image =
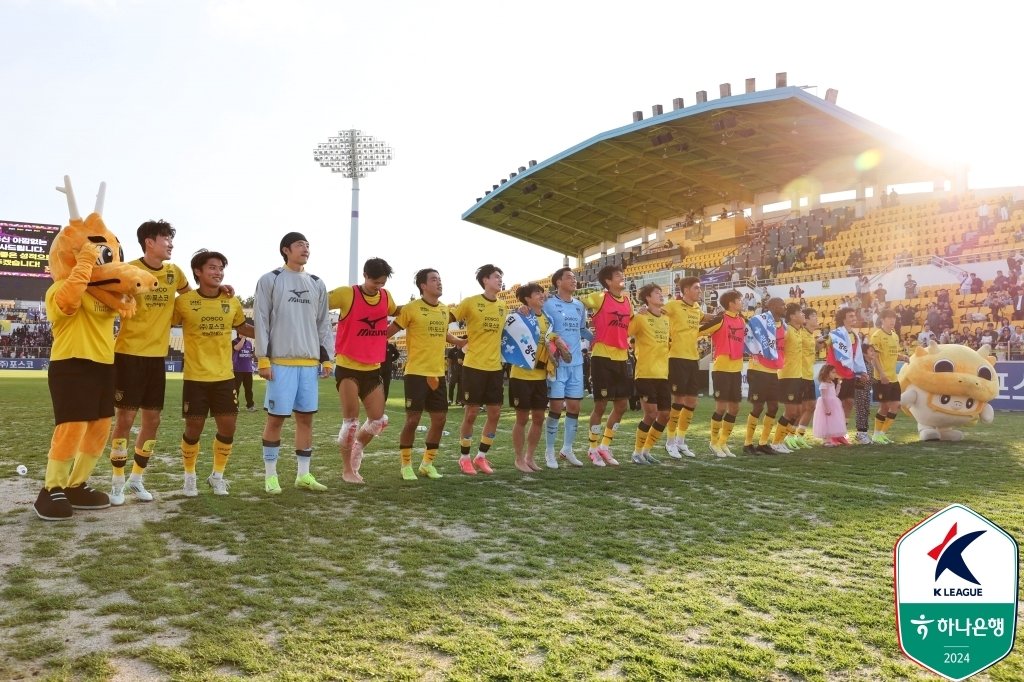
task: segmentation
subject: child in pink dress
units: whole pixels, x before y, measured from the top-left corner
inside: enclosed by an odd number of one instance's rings
[[[842,382],[835,374],[835,369],[830,365],[824,364],[818,374],[820,396],[817,400],[813,417],[813,435],[823,440],[826,447],[846,444],[844,441],[847,430],[846,418],[842,404],[837,395],[838,385]]]

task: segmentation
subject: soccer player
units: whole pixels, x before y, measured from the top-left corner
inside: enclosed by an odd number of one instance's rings
[[[350,483],[362,483],[363,479],[359,473],[364,448],[389,423],[385,411],[385,397],[379,368],[387,356],[387,319],[398,311],[393,298],[383,287],[394,271],[384,259],[372,258],[364,263],[362,285],[340,286],[328,293],[328,308],[340,310],[335,345],[335,378],[341,406],[343,422],[337,439],[343,464],[343,480]],[[361,401],[365,409],[366,419],[360,427],[358,420]]]
[[[669,383],[669,356],[670,322],[663,310],[664,298],[661,288],[656,284],[647,284],[638,291],[639,302],[647,308],[634,316],[628,326],[628,334],[635,339],[635,349],[637,361],[634,377],[636,391],[640,398],[643,414],[637,429],[634,451],[631,458],[634,464],[659,464],[658,460],[649,452],[665,429],[670,413],[671,403],[671,391]]]
[[[581,300],[588,309],[594,312],[592,320],[595,328],[595,337],[591,355],[591,377],[594,399],[594,406],[590,419],[590,444],[588,455],[595,466],[618,465],[610,450],[610,445],[633,390],[627,367],[628,349],[628,324],[633,315],[632,303],[626,294],[625,279],[622,267],[615,265],[607,265],[598,272],[598,279],[604,290],[590,294]],[[601,423],[608,401],[614,404],[602,431]]]
[[[664,304],[664,311],[670,323],[669,382],[672,395],[672,404],[667,426],[666,450],[672,459],[680,459],[682,455],[694,458],[695,454],[686,444],[685,437],[694,415],[699,389],[700,372],[698,365],[699,354],[697,340],[701,323],[707,319],[700,307],[702,291],[698,277],[685,277],[677,284],[682,299],[672,299]]]
[[[843,307],[836,312],[835,321],[836,329],[830,332],[826,341],[826,363],[835,367],[837,376],[843,381],[837,394],[843,406],[845,418],[849,419],[850,414],[854,407],[854,400],[856,388],[854,379],[866,380],[867,376],[860,337],[855,328],[857,321],[857,313],[853,308]],[[850,445],[849,440],[845,437],[841,439],[845,445]],[[842,344],[837,351],[837,342]]]
[[[873,387],[875,400],[879,403],[879,409],[875,416],[873,442],[880,444],[889,444],[894,442],[886,435],[897,415],[897,411],[900,407],[901,391],[896,372],[896,362],[907,361],[908,357],[902,353],[899,336],[895,331],[896,312],[886,309],[880,313],[880,327],[871,334],[870,343],[875,352],[874,359],[872,363],[874,379]]]
[[[216,434],[213,440],[213,468],[207,480],[215,495],[228,495],[228,483],[223,476],[232,448],[236,425],[238,405],[232,359],[231,330],[236,329],[240,337],[253,335],[252,326],[246,324],[240,301],[236,297],[223,294],[220,287],[228,260],[222,253],[203,249],[192,256],[190,266],[198,288],[175,298],[171,325],[181,325],[184,339],[184,380],[182,394],[182,412],[185,424],[180,444],[184,470],[183,492],[186,497],[198,496],[196,464],[200,449],[199,443],[208,416],[212,414],[216,424]]]
[[[720,296],[719,303],[725,311],[701,324],[700,333],[710,335],[713,345],[712,379],[715,397],[715,411],[711,417],[710,440],[710,450],[718,457],[735,457],[727,443],[735,423],[742,395],[742,371],[746,322],[740,313],[742,305],[742,295],[737,291],[731,290]]]
[[[402,477],[406,480],[417,480],[417,472],[412,469],[412,450],[418,425],[424,410],[429,413],[430,423],[425,438],[425,451],[418,471],[419,475],[434,479],[442,478],[434,464],[446,420],[449,403],[446,399],[445,375],[446,341],[457,347],[465,346],[466,341],[449,333],[449,309],[439,301],[443,290],[440,274],[430,267],[417,271],[414,281],[421,294],[421,298],[401,306],[397,316],[387,329],[389,338],[404,329],[406,333],[407,360],[404,377],[406,416],[399,438]]]
[[[156,444],[156,436],[164,403],[166,370],[165,365],[175,297],[191,290],[185,272],[170,262],[176,230],[167,221],[145,221],[137,230],[137,238],[144,254],[132,263],[155,276],[159,283],[157,289],[137,296],[137,312],[132,318],[122,319],[115,346],[115,415],[110,454],[112,477],[111,505],[118,506],[124,504],[126,492],[131,492],[137,500],[144,502],[153,501],[153,495],[145,488],[143,476]],[[126,484],[125,474],[128,458],[128,438],[140,410],[141,420],[135,443],[132,470]],[[226,287],[229,294],[234,292]]]
[[[507,305],[496,297],[502,286],[503,270],[492,264],[486,264],[477,269],[476,278],[484,293],[463,299],[452,314],[452,321],[466,321],[467,338],[466,353],[462,373],[462,393],[466,408],[460,431],[460,469],[465,475],[476,475],[478,468],[487,475],[494,472],[486,456],[495,438],[504,393],[501,351],[501,338],[507,313]],[[471,459],[470,454],[474,424],[482,406],[486,406],[486,416],[476,456]]]
[[[816,404],[815,389],[815,372],[814,367],[819,350],[824,345],[824,340],[817,336],[819,320],[817,311],[812,308],[808,307],[803,309],[804,317],[804,324],[800,334],[803,364],[801,374],[804,400],[801,409],[801,413],[793,442],[798,447],[806,448],[811,446],[806,434],[807,428],[811,421]]]
[[[265,398],[267,420],[262,434],[266,493],[274,495],[281,493],[277,470],[283,420],[295,414],[295,450],[297,461],[295,487],[318,492],[327,490],[311,473],[313,415],[318,411],[318,379],[329,376],[333,368],[329,353],[331,329],[326,288],[321,279],[304,270],[310,254],[310,243],[300,232],[289,232],[280,240],[279,251],[285,265],[263,275],[258,281],[255,294],[254,321],[258,373],[268,382]]]
[[[561,414],[565,411],[565,422],[563,442],[558,455],[573,466],[582,466],[582,462],[573,454],[573,445],[577,431],[580,406],[584,393],[582,333],[587,323],[587,315],[585,307],[574,295],[577,288],[577,281],[572,268],[562,267],[553,274],[551,280],[556,289],[556,296],[548,297],[544,304],[544,313],[550,322],[554,341],[559,351],[570,359],[558,361],[554,375],[548,382],[549,411],[545,426],[545,463],[548,468],[558,468],[558,462],[555,456],[555,446]]]
[[[751,412],[748,417],[743,450],[745,454],[782,454],[791,452],[781,444],[777,446],[770,445],[772,432],[778,409],[779,386],[778,381],[778,371],[784,359],[785,332],[782,321],[785,314],[785,303],[782,298],[774,297],[768,300],[767,307],[775,321],[775,338],[778,357],[772,360],[762,354],[752,355],[747,369],[748,389],[748,399],[751,404]],[[761,420],[761,431],[758,446],[753,445],[754,437],[759,419]]]
[[[523,473],[531,473],[542,469],[533,461],[545,417],[544,410],[548,405],[549,389],[547,381],[548,375],[546,367],[548,334],[551,324],[544,311],[546,294],[539,284],[529,283],[516,290],[517,299],[528,309],[526,315],[535,319],[540,333],[537,356],[539,368],[527,369],[512,365],[509,383],[509,403],[515,410],[515,423],[512,429],[512,438],[515,455],[514,466]],[[547,457],[549,466],[553,458],[553,453]],[[530,430],[526,433],[526,424],[530,420]],[[580,376],[580,391],[583,384]],[[557,431],[557,418],[554,423]],[[570,426],[567,420],[566,430]]]
[[[778,371],[779,394],[784,404],[784,414],[778,421],[772,443],[773,447],[783,444],[791,451],[803,447],[793,440],[803,405],[806,399],[802,377],[805,363],[804,355],[806,349],[803,343],[803,328],[805,321],[803,311],[798,303],[790,303],[785,306],[785,351],[782,365]],[[811,348],[813,352],[813,342]]]

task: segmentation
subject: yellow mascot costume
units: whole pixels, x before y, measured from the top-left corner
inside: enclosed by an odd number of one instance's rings
[[[67,195],[70,220],[54,240],[49,253],[50,272],[54,282],[46,292],[45,303],[54,338],[48,374],[48,382],[56,423],[48,456],[45,482],[34,505],[37,515],[44,520],[70,519],[74,509],[101,509],[109,506],[108,495],[90,488],[88,479],[106,444],[114,411],[114,317],[132,317],[136,308],[135,294],[156,289],[157,278],[137,267],[125,263],[119,241],[106,227],[101,217],[106,183],[101,183],[94,212],[83,221],[78,211],[69,176],[64,176],[64,186],[56,188]]]
[[[989,355],[989,345],[984,345],[977,352],[967,346],[952,344],[937,344],[932,341],[927,348],[919,347],[901,369],[898,377],[902,390],[901,407],[917,420],[920,441],[939,440],[960,441],[965,435],[954,427],[972,425],[978,422],[991,423],[994,418],[994,410],[988,403],[998,395],[999,388],[994,366],[995,358]]]

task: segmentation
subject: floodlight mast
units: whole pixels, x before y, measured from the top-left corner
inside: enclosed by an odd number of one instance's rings
[[[336,137],[330,137],[326,143],[320,143],[314,151],[314,159],[321,167],[330,168],[332,173],[339,173],[352,180],[349,283],[358,285],[359,281],[358,247],[359,199],[359,178],[389,164],[393,157],[392,148],[382,141],[355,129],[340,131]]]

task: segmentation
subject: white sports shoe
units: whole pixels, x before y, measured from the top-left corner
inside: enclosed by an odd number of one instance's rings
[[[605,445],[600,445],[597,450],[600,456],[608,466],[619,466],[619,462],[614,458],[610,450],[610,447]]]
[[[607,466],[605,461],[597,449],[589,449],[588,452],[588,456],[594,466],[601,467]]]
[[[583,463],[577,458],[571,449],[569,450],[561,450],[559,453],[559,457],[566,460],[570,465],[578,467],[582,467]]]
[[[666,445],[665,445],[668,456],[673,459],[681,459],[682,456],[674,439],[666,440]]]
[[[549,451],[545,453],[545,464],[547,468],[552,469],[558,469],[559,465],[556,457],[554,451]]]
[[[728,445],[721,445],[720,448],[724,454],[725,457],[736,457],[736,455],[729,449]]]
[[[783,444],[779,443],[780,444],[771,444],[769,447],[775,452],[779,454],[790,454],[793,452]]]
[[[865,432],[857,432],[856,437],[856,441],[858,444],[869,445],[872,443],[871,437]]]
[[[109,498],[111,506],[122,506],[125,502],[125,496],[124,491],[125,481],[124,477],[112,477],[112,486]]]
[[[648,464],[648,463],[641,453],[635,451],[632,453],[631,458],[632,463],[640,465],[644,465]]]
[[[154,498],[152,494],[146,490],[142,478],[135,478],[130,476],[124,489],[127,492],[131,492],[139,501],[146,502],[152,501]]]
[[[684,439],[677,438],[676,439],[676,445],[679,452],[683,455],[689,457],[696,457],[696,453],[695,453],[690,449]]]
[[[197,477],[196,473],[185,473],[183,476],[183,494],[187,497],[194,497],[198,496]]]
[[[212,473],[207,480],[208,484],[212,487],[215,495],[225,496],[229,495],[228,488],[229,482],[222,477],[215,477]]]
[[[716,457],[723,458],[730,456],[725,453],[724,449],[720,446],[712,442],[709,446],[712,452]]]

